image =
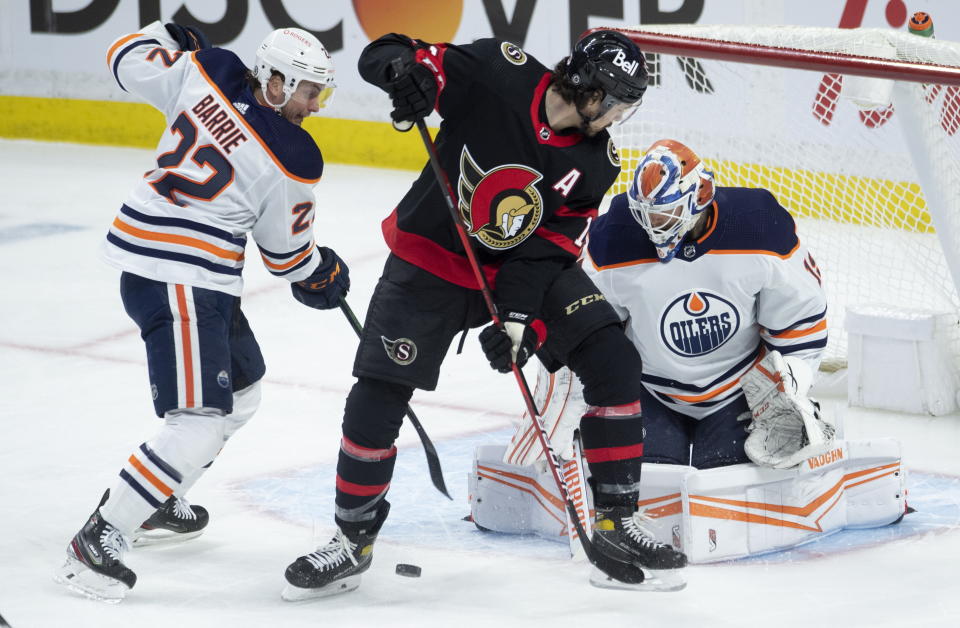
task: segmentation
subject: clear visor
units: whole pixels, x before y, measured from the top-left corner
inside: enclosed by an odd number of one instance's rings
[[[638,100],[633,102],[624,102],[616,99],[611,96],[606,96],[601,104],[602,118],[611,122],[617,125],[621,125],[631,118],[641,105],[642,100]]]
[[[332,82],[325,85],[311,81],[303,80],[298,83],[297,87],[291,95],[289,101],[297,104],[308,109],[311,113],[315,113],[321,109],[329,105],[332,101],[336,85]]]

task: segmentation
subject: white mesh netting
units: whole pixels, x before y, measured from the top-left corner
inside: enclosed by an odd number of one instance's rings
[[[643,150],[657,139],[672,138],[689,145],[715,172],[718,185],[768,188],[797,219],[799,233],[821,267],[828,296],[830,337],[824,368],[846,365],[845,311],[849,305],[877,305],[935,312],[960,312],[960,300],[949,268],[960,256],[960,160],[960,88],[904,82],[887,81],[798,69],[652,53],[644,44],[652,81],[639,112],[625,124],[611,129],[624,161],[623,173],[612,192],[621,193]],[[677,25],[634,29],[647,31],[822,52],[837,52],[877,58],[960,66],[960,45],[893,31],[874,29],[841,30],[829,28]],[[953,343],[953,354],[960,362],[960,330],[953,324],[947,341]]]

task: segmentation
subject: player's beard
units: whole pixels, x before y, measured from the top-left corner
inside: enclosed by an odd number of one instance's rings
[[[288,121],[298,126],[302,126],[302,122],[306,115],[302,113],[294,112],[289,103],[281,108],[280,113],[281,116]]]

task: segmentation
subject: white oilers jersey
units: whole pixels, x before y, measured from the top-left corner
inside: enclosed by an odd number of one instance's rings
[[[322,174],[322,155],[312,138],[302,129],[277,115],[273,109],[259,104],[245,80],[247,69],[236,55],[224,49],[211,48],[195,52],[181,52],[158,21],[138,32],[118,39],[108,48],[107,63],[119,86],[162,111],[168,124],[157,149],[156,161],[122,205],[111,226],[104,247],[105,260],[120,269],[158,281],[184,284],[240,295],[247,233],[251,234],[269,271],[292,282],[309,277],[320,261],[313,241],[312,226],[315,198],[312,190]]]
[[[703,418],[742,395],[738,379],[769,349],[808,360],[816,371],[827,341],[826,299],[817,265],[796,236],[794,220],[767,190],[718,187],[708,230],[699,240],[682,242],[673,261],[661,263],[649,238],[630,213],[625,193],[614,198],[609,211],[592,224],[583,267],[626,323],[627,333],[642,354],[644,387],[667,406],[693,418]]]

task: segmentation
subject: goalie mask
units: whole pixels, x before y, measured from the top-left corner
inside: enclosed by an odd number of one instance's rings
[[[699,158],[691,149],[675,140],[659,140],[650,146],[636,170],[628,192],[628,203],[632,214],[646,232],[655,246],[660,261],[666,263],[672,259],[684,237],[695,225],[712,202],[714,195],[713,173],[705,169]]]
[[[284,99],[280,104],[270,104],[278,111],[290,101],[299,98],[308,99],[301,83],[305,81],[317,84],[321,90],[317,101],[321,108],[329,104],[335,87],[333,62],[328,52],[319,40],[309,32],[298,28],[286,28],[273,31],[264,40],[258,49],[256,56],[256,62],[252,71],[254,77],[258,80],[263,92],[267,94],[267,84],[274,71],[281,73],[284,79],[283,88]]]

